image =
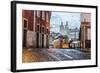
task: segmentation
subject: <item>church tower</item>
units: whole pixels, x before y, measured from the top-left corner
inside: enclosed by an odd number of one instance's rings
[[[60,28],[60,32],[63,36],[64,34],[64,26],[62,20],[61,23]]]
[[[67,35],[68,37],[69,33],[68,21],[66,21],[65,28],[65,35]]]
[[[68,27],[68,21],[66,21],[65,29],[69,28]]]

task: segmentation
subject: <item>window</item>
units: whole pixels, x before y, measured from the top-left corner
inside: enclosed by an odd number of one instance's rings
[[[24,20],[24,28],[28,27],[27,26],[27,22],[28,21]]]
[[[42,11],[42,19],[45,20],[45,11]]]
[[[37,17],[40,17],[40,11],[37,11]]]
[[[87,30],[87,40],[91,40],[91,29],[89,27]]]
[[[39,31],[39,25],[37,25],[37,31]]]
[[[46,12],[46,21],[49,22],[48,12],[47,14]]]
[[[44,32],[44,27],[42,27],[42,32]]]
[[[46,29],[46,33],[49,33],[48,29]]]
[[[26,28],[28,27],[28,19],[24,18],[23,18],[23,27]]]

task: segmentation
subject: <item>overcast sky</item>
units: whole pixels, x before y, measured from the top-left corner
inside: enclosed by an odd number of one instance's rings
[[[50,28],[50,32],[51,31],[59,32],[59,26],[61,25],[61,21],[62,21],[64,26],[66,23],[66,21],[68,21],[68,25],[70,29],[71,27],[73,29],[77,27],[77,28],[81,28],[80,27],[81,16],[80,13],[76,13],[72,12],[74,13],[70,12],[51,12],[50,26],[51,27],[53,28]]]

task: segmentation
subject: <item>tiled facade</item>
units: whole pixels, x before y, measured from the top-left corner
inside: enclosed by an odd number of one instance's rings
[[[49,41],[50,27],[50,17],[51,13],[48,11],[43,11],[29,10],[23,10],[22,13],[22,19],[23,23],[22,21],[23,27],[23,47],[26,48],[49,48]]]

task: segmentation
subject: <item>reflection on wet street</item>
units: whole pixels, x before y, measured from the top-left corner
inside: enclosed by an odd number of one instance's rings
[[[91,56],[90,53],[85,52],[75,49],[33,49],[29,48],[31,49],[23,49],[22,59],[23,63],[39,62],[56,61],[60,61],[75,60],[81,60],[90,59]]]

